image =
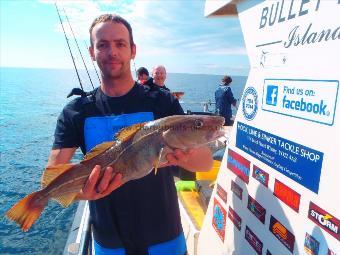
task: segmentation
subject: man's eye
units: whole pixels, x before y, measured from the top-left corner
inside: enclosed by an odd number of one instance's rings
[[[121,42],[122,43],[117,43],[117,47],[125,47],[125,44]]]

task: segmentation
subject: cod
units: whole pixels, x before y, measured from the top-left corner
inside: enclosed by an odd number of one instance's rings
[[[148,175],[154,168],[156,173],[158,167],[167,162],[166,155],[176,149],[186,150],[203,146],[211,147],[211,143],[224,135],[222,128],[224,122],[224,118],[219,116],[199,115],[175,115],[144,123],[136,124],[122,129],[117,133],[115,141],[105,142],[94,147],[90,152],[86,154],[83,160],[77,164],[70,164],[58,165],[46,168],[42,176],[41,185],[41,189],[28,195],[24,198],[16,203],[6,214],[8,218],[14,221],[20,226],[23,231],[27,231],[34,223],[38,218],[50,199],[54,199],[63,206],[66,207],[76,200],[76,197],[85,184],[91,172],[96,165],[100,165],[102,170],[112,165],[114,173],[122,173],[122,184]]]

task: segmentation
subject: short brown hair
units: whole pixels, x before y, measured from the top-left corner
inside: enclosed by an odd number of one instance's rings
[[[114,14],[103,14],[96,18],[92,23],[89,30],[90,34],[90,40],[91,46],[93,46],[92,35],[92,31],[95,25],[96,25],[103,22],[110,22],[123,24],[127,29],[129,33],[130,45],[131,48],[134,44],[133,35],[131,26],[125,19],[118,15]]]
[[[222,79],[222,83],[226,85],[228,85],[232,82],[232,78],[229,76],[224,76]]]

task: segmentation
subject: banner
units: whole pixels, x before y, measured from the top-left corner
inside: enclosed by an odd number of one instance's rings
[[[261,254],[302,254],[317,255],[340,254],[340,199],[339,192],[340,170],[340,111],[339,98],[340,62],[340,0],[316,0],[272,0],[270,1],[226,1],[226,5],[236,4],[251,67],[246,86],[242,96],[229,144],[224,156],[212,197],[198,242],[198,254],[232,254],[236,255]],[[218,208],[221,227],[216,230],[216,208]],[[225,191],[223,197],[217,194],[216,188]]]

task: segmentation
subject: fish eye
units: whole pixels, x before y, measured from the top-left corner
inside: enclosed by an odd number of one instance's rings
[[[194,121],[196,122],[194,124],[196,129],[198,129],[202,127],[203,125],[203,121],[202,121],[198,119]]]

